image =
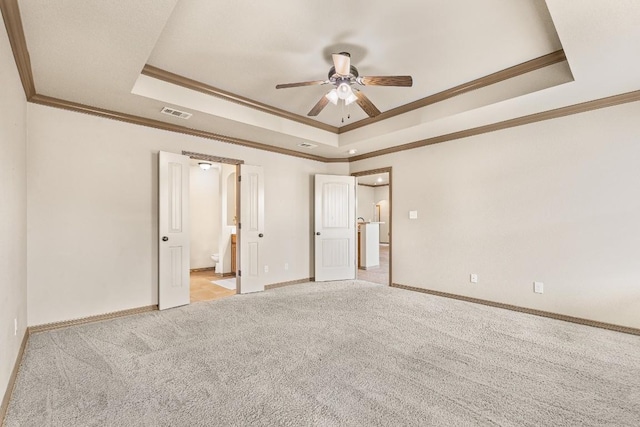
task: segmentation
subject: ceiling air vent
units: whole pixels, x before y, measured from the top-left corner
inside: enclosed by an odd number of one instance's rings
[[[189,119],[192,115],[193,114],[173,109],[168,107],[165,107],[160,111],[164,114],[183,119]]]
[[[299,143],[298,146],[304,148],[309,148],[309,149],[317,147],[317,145],[306,142],[301,142],[303,143]]]

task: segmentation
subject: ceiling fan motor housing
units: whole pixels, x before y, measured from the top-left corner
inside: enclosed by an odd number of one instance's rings
[[[350,75],[349,77],[355,78],[359,76],[358,70],[355,66],[351,65],[350,68]],[[328,76],[329,80],[334,81],[338,79],[334,77],[336,74],[335,70],[335,66],[332,66],[329,71]]]

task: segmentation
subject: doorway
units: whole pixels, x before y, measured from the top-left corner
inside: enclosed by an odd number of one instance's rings
[[[190,219],[189,184],[191,159],[201,160],[205,162],[234,166],[236,174],[235,210],[238,221],[236,246],[235,251],[229,251],[236,256],[236,292],[241,294],[264,291],[265,287],[265,276],[260,273],[259,262],[262,256],[265,217],[264,210],[264,172],[262,166],[244,164],[243,161],[184,151],[180,154],[160,151],[158,158],[158,308],[162,310],[185,305],[190,303]]]
[[[190,303],[216,300],[236,294],[236,239],[237,205],[236,166],[222,163],[191,158],[189,162],[190,237],[190,274],[189,279]]]
[[[356,177],[357,223],[357,279],[388,285],[392,284],[391,270],[392,232],[392,170],[390,167],[351,174]]]

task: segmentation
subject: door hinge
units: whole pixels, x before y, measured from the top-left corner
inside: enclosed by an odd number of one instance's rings
[[[239,174],[238,178],[238,182],[241,182],[241,177]]]
[[[238,223],[238,228],[240,231],[241,227],[241,223]]]
[[[241,270],[238,270],[238,277],[241,277]]]

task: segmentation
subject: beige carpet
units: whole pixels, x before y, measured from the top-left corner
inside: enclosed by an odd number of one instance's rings
[[[34,334],[30,339],[5,421],[7,426],[323,426],[640,426],[640,337],[357,281],[299,284],[251,295],[241,295],[179,308]]]

